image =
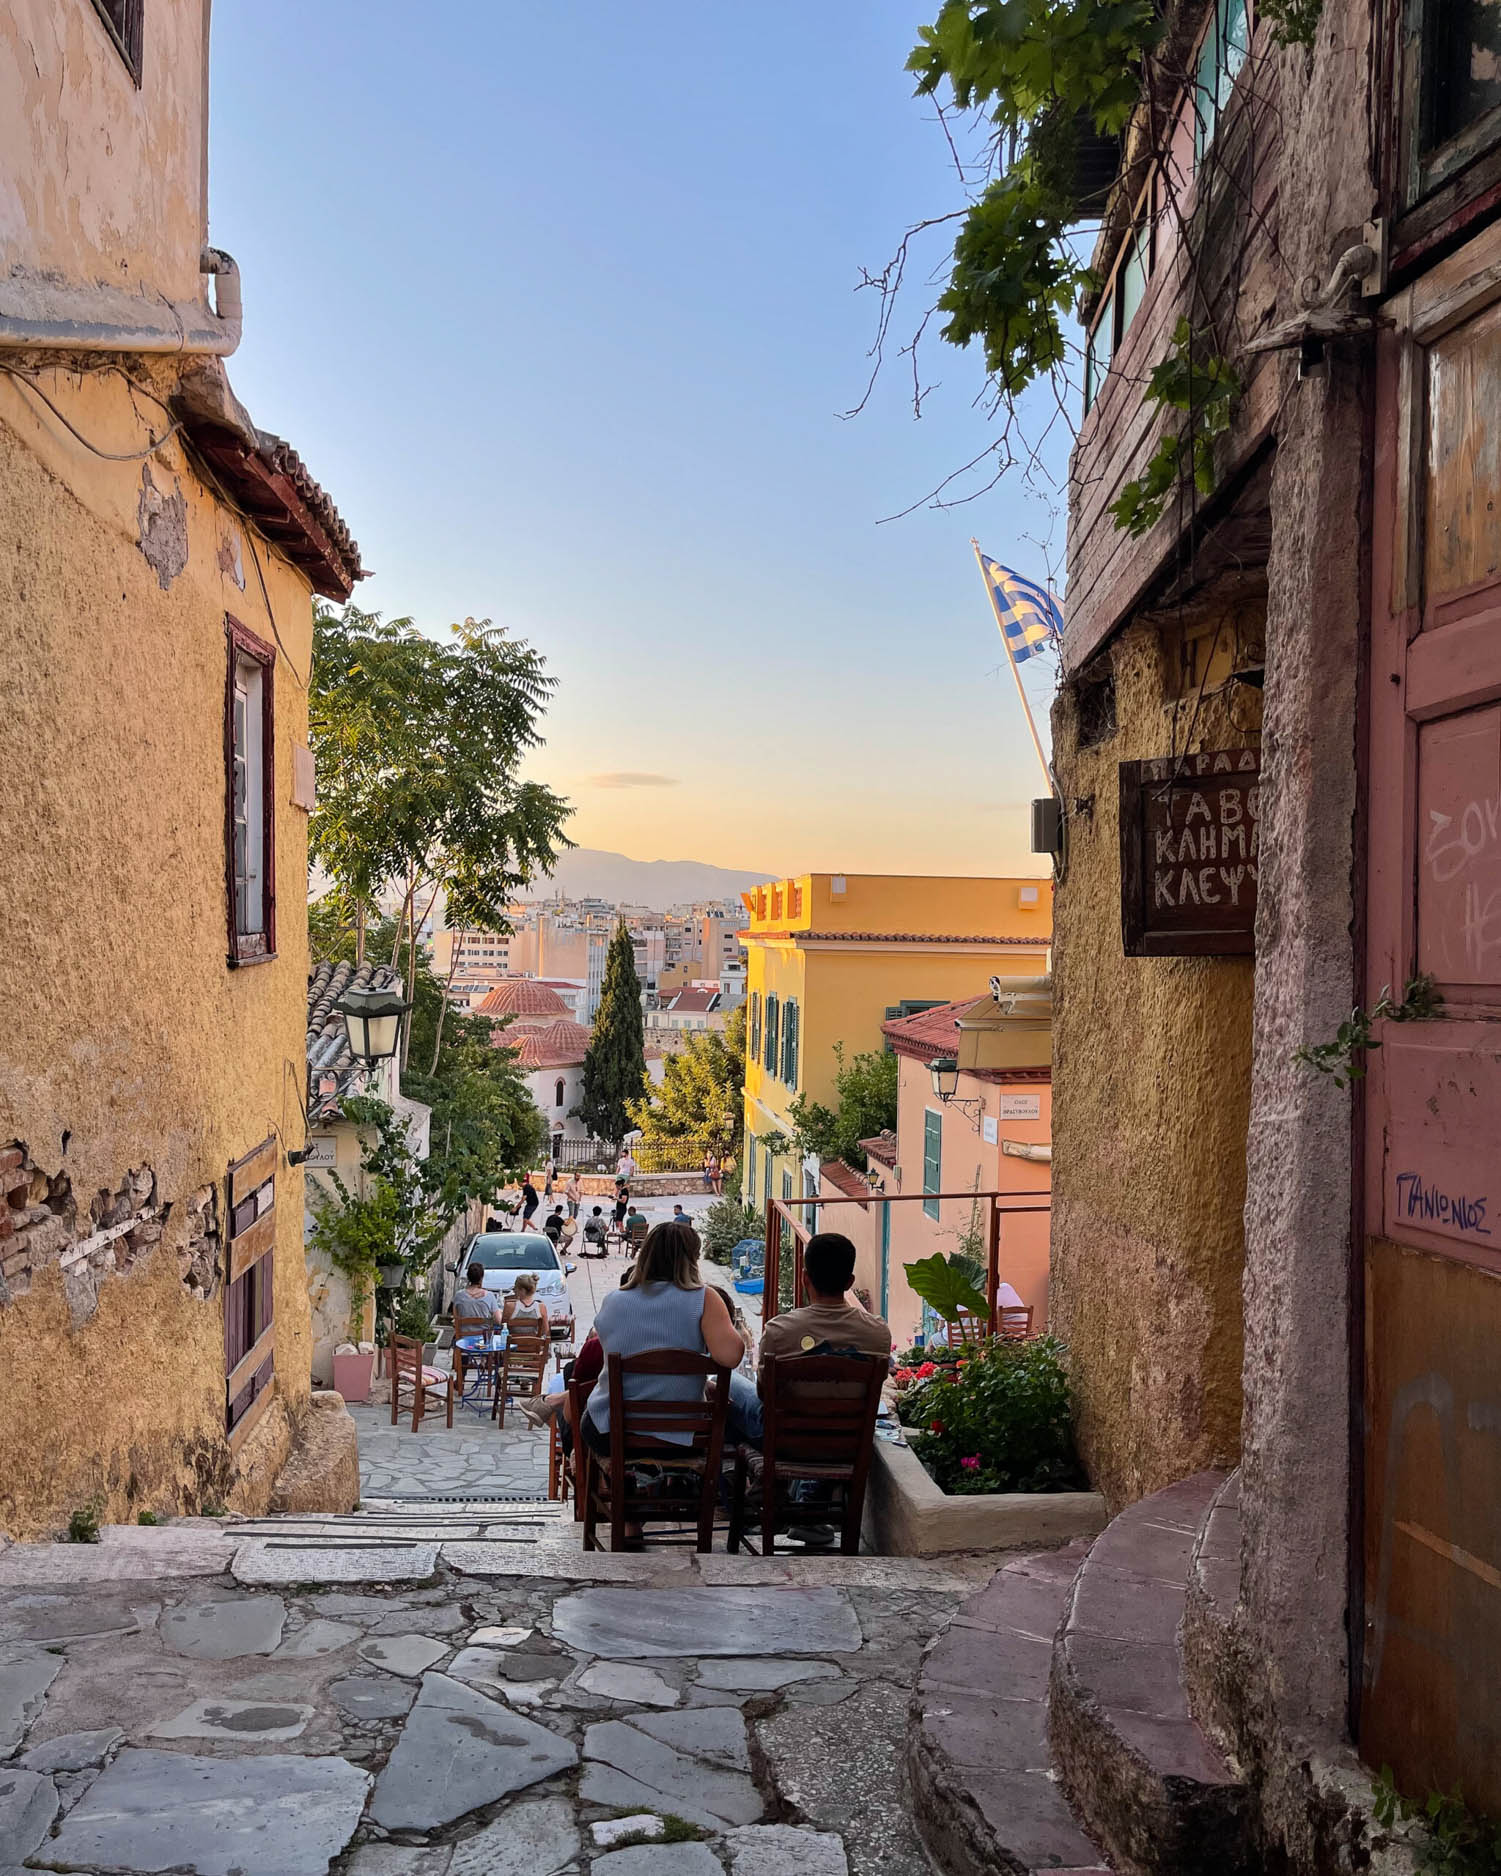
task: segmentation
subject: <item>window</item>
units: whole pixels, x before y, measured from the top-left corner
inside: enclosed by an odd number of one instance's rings
[[[273,690],[274,650],[231,618],[227,623],[228,646],[225,721],[226,789],[226,868],[230,967],[275,956],[274,895],[274,719]]]
[[[773,994],[768,994],[765,1003],[765,1043],[764,1066],[768,1074],[776,1076],[778,1068],[779,1030],[779,999]]]
[[[565,1081],[560,1077],[555,1083],[555,1096],[554,1105],[559,1108],[563,1107],[565,1099]]]
[[[275,1386],[274,1254],[277,1225],[275,1179],[280,1150],[274,1135],[229,1166],[227,1280],[224,1292],[225,1378],[225,1423],[232,1450],[237,1450],[268,1405]]]
[[[781,1079],[790,1088],[796,1088],[798,1075],[798,1047],[799,1013],[796,1000],[789,1000],[782,1015],[782,1062]]]
[[[1115,313],[1114,292],[1109,292],[1102,299],[1095,323],[1086,341],[1083,400],[1083,406],[1086,412],[1096,399],[1108,373],[1113,352]]]
[[[1245,0],[1216,0],[1196,60],[1192,100],[1194,119],[1194,152],[1196,169],[1213,139],[1218,120],[1230,98],[1235,79],[1247,57],[1249,39]]]
[[[760,1057],[762,1017],[762,1005],[760,992],[752,992],[750,998],[749,1025],[750,1029],[748,1055],[751,1061],[758,1061]]]
[[[942,1114],[932,1110],[924,1110],[923,1193],[936,1195],[941,1189]],[[924,1197],[922,1207],[924,1214],[935,1221],[940,1217],[940,1207],[937,1197]]]
[[[95,8],[138,88],[141,82],[144,0],[94,0]]]
[[[1128,330],[1143,301],[1152,268],[1152,229],[1149,217],[1133,233],[1127,243],[1119,274],[1118,289],[1119,313],[1122,339]]]
[[[1416,95],[1416,123],[1408,130],[1407,193],[1409,201],[1454,176],[1501,140],[1501,61],[1497,52],[1501,0],[1428,0],[1410,11],[1409,37],[1405,57],[1417,75],[1406,88]],[[1493,177],[1489,166],[1474,177],[1474,188],[1483,193]]]
[[[747,1173],[746,1202],[754,1205],[756,1190],[757,1152],[757,1137],[753,1132],[746,1135],[746,1167]]]

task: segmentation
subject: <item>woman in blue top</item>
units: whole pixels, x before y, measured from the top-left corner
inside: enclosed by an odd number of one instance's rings
[[[623,1285],[602,1301],[593,1325],[607,1361],[611,1355],[632,1356],[658,1350],[680,1350],[703,1355],[733,1370],[741,1361],[747,1345],[732,1323],[725,1301],[716,1289],[705,1286],[700,1276],[697,1232],[671,1223],[655,1226],[647,1236]],[[623,1381],[628,1398],[691,1400],[698,1397],[704,1383],[696,1376],[630,1375]],[[609,1386],[597,1384],[590,1396],[583,1423],[584,1437],[602,1455],[609,1452]],[[668,1435],[686,1444],[688,1434]]]

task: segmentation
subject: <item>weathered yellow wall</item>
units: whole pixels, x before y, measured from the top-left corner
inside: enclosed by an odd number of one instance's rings
[[[200,301],[199,257],[205,223],[208,0],[147,0],[142,80],[138,90],[90,0],[9,0],[0,11],[0,247],[8,269],[56,276],[65,282]]]
[[[1092,814],[1072,816],[1067,871],[1055,899],[1053,1177],[1050,1325],[1072,1348],[1080,1443],[1092,1479],[1116,1506],[1204,1466],[1233,1462],[1238,1452],[1241,1405],[1243,1210],[1250,1079],[1252,963],[1249,958],[1127,958],[1121,950],[1118,763],[1180,751],[1253,746],[1259,741],[1260,694],[1243,685],[1173,705],[1166,700],[1161,652],[1154,628],[1135,624],[1104,655],[1114,657],[1118,731],[1096,747],[1078,748],[1073,692],[1066,687],[1054,709],[1054,756],[1065,799],[1093,798]]]
[[[0,377],[0,848],[8,857],[0,920],[0,1140],[19,1138],[42,1171],[67,1174],[80,1209],[146,1162],[171,1208],[163,1240],[128,1272],[101,1279],[97,1311],[75,1327],[55,1264],[0,1310],[0,1526],[20,1535],[51,1527],[97,1491],[111,1519],[225,1499],[252,1509],[263,1500],[310,1387],[302,1171],[279,1164],[275,1302],[278,1401],[248,1441],[235,1478],[224,1436],[223,1288],[194,1301],[178,1271],[186,1200],[204,1185],[218,1184],[222,1228],[226,1166],[277,1129],[286,1145],[300,1145],[306,985],[306,814],[290,805],[293,745],[305,741],[311,621],[307,583],[262,545],[259,553],[284,651],[275,664],[277,959],[251,968],[227,969],[224,861],[226,610],[267,640],[274,634],[244,540],[245,591],[226,570],[239,531],[171,443],[149,468],[158,493],[183,502],[187,561],[165,589],[138,547],[143,465],[101,462],[67,437],[15,382]],[[108,451],[141,447],[144,427],[119,376],[46,372],[42,382],[80,430]]]

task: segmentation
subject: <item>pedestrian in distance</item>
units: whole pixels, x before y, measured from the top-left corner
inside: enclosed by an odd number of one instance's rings
[[[565,1196],[569,1219],[576,1219],[579,1213],[582,1194],[581,1181],[578,1173],[575,1169],[570,1175],[565,1187]]]
[[[713,1193],[717,1191],[717,1183],[719,1176],[719,1161],[711,1148],[705,1152],[703,1161],[702,1174],[703,1185],[706,1192]]]
[[[628,1147],[623,1147],[617,1162],[617,1177],[629,1182],[635,1175],[638,1169],[638,1165]]]
[[[521,1187],[522,1206],[522,1229],[531,1229],[532,1219],[540,1203],[539,1195],[531,1180],[530,1174],[526,1174]]]
[[[623,1226],[630,1200],[630,1193],[628,1184],[624,1175],[617,1173],[615,1190],[614,1221],[617,1227]]]

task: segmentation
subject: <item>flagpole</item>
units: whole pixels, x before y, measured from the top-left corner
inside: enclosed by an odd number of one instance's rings
[[[1043,749],[1028,700],[1020,676],[1019,667],[1013,654],[999,610],[995,589],[985,570],[977,540],[972,536],[970,543],[987,593],[1017,689],[1036,754],[1050,792],[1056,796],[1060,793],[1056,781]]]

